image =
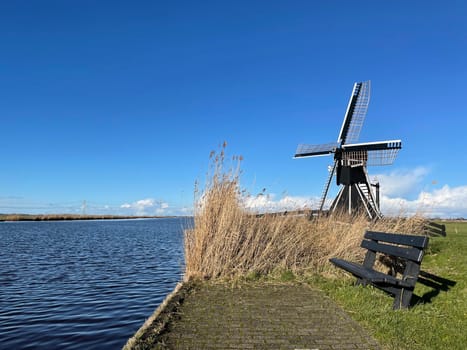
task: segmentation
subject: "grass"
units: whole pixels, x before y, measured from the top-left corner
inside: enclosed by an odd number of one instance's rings
[[[467,258],[465,254],[467,250],[467,223],[454,222],[446,224],[448,234],[446,238],[439,237],[431,239],[429,253],[425,257],[422,263],[422,269],[443,278],[457,282],[446,291],[435,290],[418,282],[414,293],[420,297],[410,310],[392,311],[392,299],[381,291],[370,287],[366,288],[353,286],[354,278],[346,278],[342,279],[314,276],[308,279],[310,283],[322,289],[337,302],[356,320],[363,324],[386,349],[465,349],[467,342],[467,279]]]

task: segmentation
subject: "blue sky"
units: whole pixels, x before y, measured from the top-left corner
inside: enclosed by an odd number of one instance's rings
[[[370,177],[381,180],[384,210],[403,206],[408,212],[421,208],[433,216],[467,216],[467,183],[464,144],[467,127],[467,5],[462,1],[427,2],[423,1],[325,1],[170,1],[4,1],[0,3],[0,115],[1,119],[0,212],[80,212],[85,199],[87,213],[182,213],[192,208],[194,182],[205,178],[210,152],[227,140],[229,154],[244,156],[242,185],[254,196],[266,187],[269,196],[256,203],[272,207],[313,204],[320,195],[331,158],[291,159],[298,143],[323,143],[336,141],[354,81],[372,80],[372,94],[366,121],[360,136],[360,142],[402,138],[403,148],[393,166],[369,168]]]

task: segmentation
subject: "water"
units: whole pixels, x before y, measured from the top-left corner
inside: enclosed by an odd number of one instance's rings
[[[183,267],[183,229],[192,224],[185,219],[156,219],[150,220],[0,223],[0,349],[118,349],[122,347],[180,280]]]

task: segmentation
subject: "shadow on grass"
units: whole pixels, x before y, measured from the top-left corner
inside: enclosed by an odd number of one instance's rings
[[[433,298],[437,296],[442,291],[448,292],[452,287],[456,285],[456,282],[451,280],[434,275],[425,271],[420,271],[419,277],[417,282],[429,287],[433,290],[427,292],[421,296],[413,295],[411,302],[411,307],[419,303],[431,303]]]

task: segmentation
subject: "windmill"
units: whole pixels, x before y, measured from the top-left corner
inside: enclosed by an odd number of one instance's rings
[[[357,143],[359,136],[367,111],[370,98],[370,81],[355,83],[344,118],[337,142],[317,145],[300,144],[297,148],[294,158],[324,156],[334,154],[334,164],[329,169],[329,174],[324,187],[320,202],[319,212],[322,212],[334,173],[336,173],[336,182],[340,189],[329,210],[330,212],[341,211],[351,213],[364,210],[371,219],[381,217],[379,206],[379,184],[371,184],[367,172],[367,165],[389,165],[393,163],[402,145],[401,140],[395,140],[361,143]],[[371,187],[376,187],[376,196],[373,192]],[[378,197],[378,201],[374,198]]]

